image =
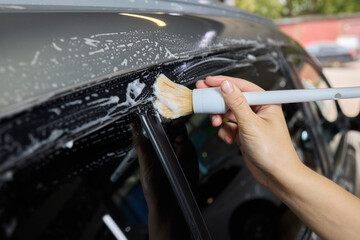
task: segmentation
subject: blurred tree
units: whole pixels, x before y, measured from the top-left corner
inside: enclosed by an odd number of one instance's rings
[[[328,14],[343,13],[347,13],[356,12],[360,11],[360,1],[358,0],[321,0],[321,4],[319,6],[318,13]]]
[[[360,11],[360,0],[235,0],[235,5],[243,9],[260,14],[273,19],[283,17],[290,17],[302,15],[315,14],[328,14],[347,13],[356,12]]]
[[[235,0],[235,6],[237,6],[243,9],[260,14],[269,18],[275,19],[276,18],[280,18],[282,15],[283,8],[283,4],[278,0]]]
[[[318,12],[319,6],[321,0],[285,0],[285,6],[282,15],[285,16],[294,16],[310,14],[315,14]]]

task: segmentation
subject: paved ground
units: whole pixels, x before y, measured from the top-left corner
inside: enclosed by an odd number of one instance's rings
[[[360,60],[346,64],[339,68],[324,68],[323,71],[325,75],[329,81],[332,87],[349,87],[356,86],[360,87]],[[339,100],[339,103],[344,113],[349,116],[357,116],[360,111],[360,100],[358,97],[357,99],[353,99]]]

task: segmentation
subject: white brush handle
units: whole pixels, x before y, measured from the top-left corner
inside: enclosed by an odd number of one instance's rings
[[[249,92],[242,92],[246,98],[249,105],[255,105],[276,104],[289,103],[304,102],[326,100],[334,100],[350,98],[360,98],[360,87],[351,87],[347,88],[337,88],[315,89],[304,89],[284,90]],[[225,113],[228,109],[222,96],[220,88],[206,88],[202,89],[193,89],[193,107],[194,113]]]

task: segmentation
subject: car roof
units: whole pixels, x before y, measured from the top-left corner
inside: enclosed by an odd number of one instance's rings
[[[124,11],[124,10],[132,12],[160,12],[190,14],[200,14],[238,18],[257,22],[271,26],[276,26],[271,20],[256,14],[237,8],[228,6],[224,4],[210,0],[123,0],[119,1],[109,0],[104,0],[100,1],[96,0],[78,1],[67,0],[62,1],[40,0],[0,0],[0,11],[25,11],[29,12],[40,11],[99,11]]]
[[[197,54],[205,54],[213,51],[236,46],[291,45],[298,46],[296,42],[280,32],[278,28],[269,20],[245,11],[206,1],[191,2],[187,1],[138,1],[140,0],[118,2],[114,1],[87,1],[85,6],[82,1],[76,2],[70,1],[56,2],[35,0],[11,1],[0,0],[0,26],[2,33],[0,48],[2,55],[0,59],[0,117],[8,116],[43,102],[50,98],[105,79],[141,68],[165,62],[189,58]],[[164,23],[165,27],[157,24]]]

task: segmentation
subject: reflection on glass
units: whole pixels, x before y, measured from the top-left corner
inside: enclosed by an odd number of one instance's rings
[[[328,88],[327,84],[326,83],[322,78],[310,64],[306,62],[304,62],[304,63],[299,69],[299,75],[301,79],[303,86],[308,89],[319,88]],[[329,100],[325,101],[317,101],[316,104],[322,115],[326,120],[330,122],[334,122],[337,118],[338,115],[336,105],[334,101],[332,100]]]
[[[108,214],[107,214],[102,217],[103,221],[109,229],[113,234],[116,239],[119,240],[127,240],[126,236],[123,233],[119,227],[115,222],[112,217]]]
[[[191,234],[188,228],[180,208],[174,195],[166,175],[158,158],[149,140],[143,136],[139,125],[133,124],[132,127],[134,144],[138,158],[140,181],[148,209],[148,233],[149,239],[189,239]],[[187,135],[185,124],[170,128],[167,132],[168,137],[177,156],[181,166],[192,190],[196,193],[199,175],[197,158],[195,150]]]
[[[151,17],[135,14],[123,13],[119,13],[119,15],[122,15],[132,17],[138,18],[146,20],[153,22],[159,26],[160,27],[165,27],[167,24],[163,21],[159,19]]]

